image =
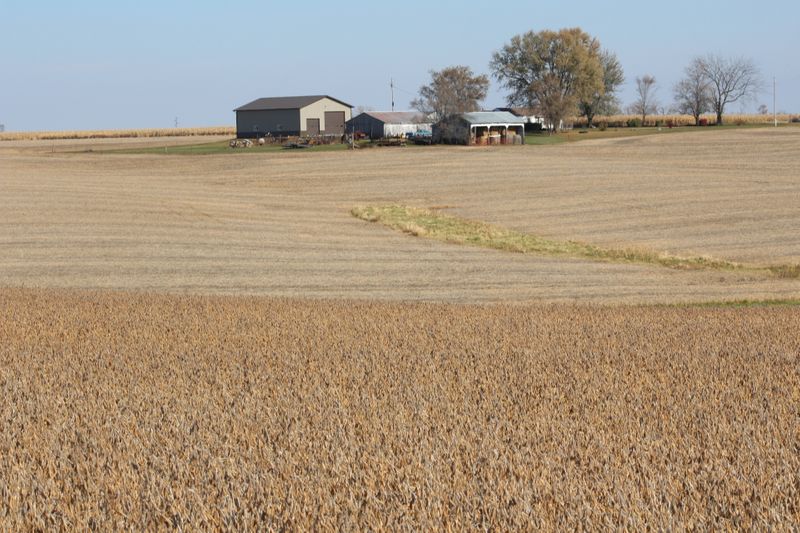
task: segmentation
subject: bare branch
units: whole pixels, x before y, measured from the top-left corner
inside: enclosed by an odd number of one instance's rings
[[[755,64],[750,59],[742,58],[726,58],[713,54],[695,59],[709,83],[711,88],[712,98],[712,106],[717,116],[717,125],[723,124],[723,113],[727,105],[738,101],[752,99],[763,90],[763,82],[759,71]]]

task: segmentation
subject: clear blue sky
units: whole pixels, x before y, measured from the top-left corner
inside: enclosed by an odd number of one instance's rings
[[[626,1],[573,0],[480,2],[442,0],[390,2],[270,1],[91,1],[87,0],[19,2],[0,0],[0,34],[4,43],[0,55],[0,120],[8,131],[56,129],[90,129],[171,127],[176,116],[183,126],[224,125],[234,123],[233,108],[258,97],[300,94],[330,94],[356,106],[389,109],[389,78],[395,78],[397,109],[405,109],[419,86],[427,80],[429,70],[456,64],[470,65],[476,72],[488,74],[491,55],[514,35],[525,31],[580,26],[618,55],[628,79],[620,94],[624,104],[632,101],[635,76],[650,73],[658,79],[660,102],[671,104],[671,88],[692,56],[709,52],[753,58],[771,89],[743,110],[752,112],[761,102],[772,106],[771,81],[778,78],[778,110],[800,113],[800,2],[796,0],[722,0]],[[485,108],[504,104],[504,91],[494,81]],[[737,103],[729,111],[742,111]]]

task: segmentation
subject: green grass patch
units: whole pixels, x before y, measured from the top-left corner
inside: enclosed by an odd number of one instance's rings
[[[770,124],[745,124],[741,125],[731,124],[727,124],[720,126],[708,126],[704,127],[688,126],[678,126],[671,128],[664,126],[660,128],[651,126],[641,127],[608,128],[604,130],[599,128],[577,128],[552,134],[547,132],[525,134],[525,143],[529,145],[555,145],[564,143],[595,139],[627,138],[683,132],[697,132],[702,131],[711,132],[723,130],[769,128],[774,127]],[[787,125],[779,125],[782,127]]]
[[[788,306],[786,307],[800,306],[800,299],[786,298],[788,299],[765,299],[761,300],[755,299],[753,300],[747,299],[714,301],[666,304],[656,304],[656,307],[673,307],[690,308],[694,307],[705,308],[741,308],[764,307],[777,307]]]
[[[256,142],[251,148],[230,148],[228,140],[216,142],[186,145],[109,150],[106,152],[118,154],[151,154],[174,155],[206,155],[228,153],[271,153],[283,151],[290,152],[322,152],[347,150],[349,145],[341,144],[317,145],[301,149],[285,149],[279,144],[268,144],[260,147]]]
[[[561,144],[568,141],[566,134],[551,134],[544,132],[546,133],[538,133],[526,134],[525,139],[525,144],[534,146],[549,145]]]
[[[637,248],[606,248],[576,241],[562,241],[549,239],[477,221],[460,218],[432,209],[417,208],[399,205],[386,206],[356,207],[350,211],[353,216],[366,221],[378,223],[414,236],[424,237],[445,242],[483,247],[511,252],[576,257],[608,262],[650,264],[675,269],[688,270],[711,269],[716,270],[760,272],[782,278],[800,278],[800,265],[749,266],[729,261],[705,257],[683,257]]]

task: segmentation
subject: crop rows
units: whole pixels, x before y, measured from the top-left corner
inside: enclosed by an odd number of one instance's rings
[[[782,124],[793,122],[797,122],[798,116],[796,115],[781,113],[776,116],[770,114],[726,114],[723,118],[725,125],[739,125],[772,124],[775,118]],[[666,127],[670,122],[673,126],[695,126],[694,116],[679,114],[649,114],[645,126],[654,126],[657,122]],[[606,124],[611,127],[625,126],[631,120],[641,120],[641,115],[623,114],[619,115],[597,116],[592,120],[594,125]],[[585,127],[587,123],[586,117],[577,117],[572,120],[575,127]],[[716,124],[716,117],[713,113],[701,116],[711,125]]]
[[[82,139],[127,138],[138,138],[188,136],[198,136],[235,135],[235,128],[227,126],[218,126],[214,127],[130,129],[107,130],[46,131],[36,132],[12,132],[0,133],[0,141],[39,140]]]
[[[712,308],[537,306],[477,306],[307,301],[277,299],[156,295],[116,292],[2,289],[0,299],[0,530],[42,529],[396,529],[665,529],[790,529],[800,523],[800,312],[795,308]]]

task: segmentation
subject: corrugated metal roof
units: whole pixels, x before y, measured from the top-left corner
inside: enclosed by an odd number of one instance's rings
[[[328,98],[348,107],[353,107],[353,106],[335,98],[325,95],[311,95],[309,96],[297,96],[260,98],[233,110],[236,111],[271,110],[284,109],[297,109],[305,107],[318,101],[324,98]]]
[[[408,124],[424,122],[424,114],[417,112],[379,112],[367,111],[362,114],[368,115],[386,124]]]
[[[466,121],[471,124],[523,124],[523,121],[518,117],[507,111],[497,111],[487,112],[484,111],[480,112],[474,112],[464,113],[460,115]]]

